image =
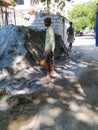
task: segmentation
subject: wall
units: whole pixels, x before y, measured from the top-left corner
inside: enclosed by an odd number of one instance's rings
[[[66,32],[67,27],[68,23],[68,20],[58,14],[54,15],[54,14],[47,15],[39,13],[33,14],[34,15],[30,15],[27,13],[23,14],[25,15],[20,15],[20,13],[18,14],[21,16],[16,17],[16,24],[19,25],[30,26],[32,29],[45,30],[46,28],[44,24],[44,19],[47,17],[51,17],[52,21],[52,25],[54,29],[55,33],[60,34],[62,36],[62,40],[63,38],[65,45],[67,41],[66,40],[67,37]]]

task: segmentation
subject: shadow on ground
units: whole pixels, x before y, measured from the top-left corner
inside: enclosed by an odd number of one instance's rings
[[[88,67],[87,71],[82,74],[81,75],[79,81],[71,81],[66,78],[62,77],[61,79],[55,80],[55,82],[50,82],[42,83],[42,85],[40,89],[31,93],[32,94],[16,95],[8,98],[7,101],[10,107],[6,110],[2,111],[0,111],[0,130],[52,130],[98,130],[98,80],[97,82],[98,76],[98,67],[96,66],[88,66]]]

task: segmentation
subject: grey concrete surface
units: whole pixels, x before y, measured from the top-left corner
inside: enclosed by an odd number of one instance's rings
[[[98,53],[98,49],[95,45],[95,41],[92,37],[88,36],[86,37],[76,37],[75,43],[73,44],[73,48],[71,52],[69,52],[69,59],[65,61],[57,62],[55,68],[55,76],[49,81],[44,82],[40,81],[41,75],[39,72],[36,76],[37,78],[34,82],[32,81],[34,85],[39,85],[42,90],[37,92],[30,95],[29,95],[27,90],[32,91],[32,84],[30,88],[27,83],[23,88],[22,87],[22,93],[26,94],[23,98],[23,99],[19,97],[13,97],[10,99],[8,99],[9,103],[4,100],[5,106],[10,105],[2,112],[1,110],[0,112],[2,119],[0,117],[0,130],[98,130],[98,59],[97,55]],[[21,94],[21,92],[21,91],[20,89],[14,90],[17,95],[17,93]],[[18,100],[22,101],[21,102],[17,104]],[[33,76],[33,71],[32,74]]]
[[[82,37],[75,37],[75,42],[73,44],[73,53],[76,49],[77,53],[78,51],[84,54],[83,56],[84,60],[85,58],[88,59],[86,58],[90,59],[91,58],[95,60],[98,60],[98,55],[97,57],[98,51],[98,47],[96,47],[95,39],[94,36],[84,36]]]

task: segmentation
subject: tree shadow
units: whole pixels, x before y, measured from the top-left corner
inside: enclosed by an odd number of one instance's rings
[[[78,129],[84,130],[88,130],[93,129],[97,130],[98,128],[98,124],[97,119],[98,115],[97,102],[97,96],[96,94],[96,98],[92,99],[93,91],[92,91],[90,86],[91,82],[94,82],[90,79],[88,81],[84,73],[82,78],[79,82],[75,80],[71,82],[70,79],[65,78],[63,74],[60,78],[56,78],[56,80],[43,83],[40,84],[40,89],[37,90],[32,92],[31,94],[15,95],[8,98],[7,101],[10,106],[10,108],[4,111],[0,111],[0,118],[1,122],[0,127],[1,125],[1,130],[8,130],[24,128],[25,129],[39,130],[44,129],[42,130],[48,129],[53,130],[51,129],[70,130],[80,130]],[[89,92],[87,88],[87,87],[89,87]],[[96,70],[95,68],[94,75]],[[86,75],[90,75],[90,72],[89,74]],[[92,70],[94,69],[93,67]]]
[[[9,108],[5,110],[1,110],[0,113],[0,129],[3,130],[17,130],[21,129],[38,130],[54,129],[59,130],[90,130],[92,129],[97,130],[98,128],[98,124],[97,120],[98,115],[97,92],[97,88],[98,84],[97,81],[98,77],[96,77],[95,76],[95,72],[97,76],[97,67],[96,69],[92,68],[90,68],[92,71],[86,73],[87,75],[83,74],[82,78],[77,81],[76,80],[72,81],[64,76],[65,75],[60,75],[60,78],[54,78],[54,82],[50,81],[45,83],[40,83],[38,82],[40,78],[40,77],[44,75],[40,69],[35,66],[34,67],[34,69],[29,69],[33,67],[26,65],[22,70],[22,71],[13,72],[13,69],[10,70],[10,78],[8,78],[8,89],[9,95],[12,94],[12,96],[7,98],[7,102],[9,106]],[[12,58],[12,59],[8,65],[11,66],[15,59]],[[19,90],[19,93],[17,93],[17,90]],[[13,76],[15,74],[18,76]],[[10,69],[9,67],[6,69]],[[58,73],[60,72],[56,70]],[[26,71],[28,70],[29,72]],[[93,94],[93,99],[92,97]]]

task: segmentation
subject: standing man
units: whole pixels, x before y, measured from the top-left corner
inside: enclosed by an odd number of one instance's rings
[[[70,24],[69,29],[68,27],[66,34],[67,32],[68,36],[67,40],[69,44],[68,49],[70,52],[72,48],[72,43],[73,43],[75,39],[74,36],[74,29],[72,25],[74,23],[70,22]]]
[[[52,73],[53,75],[54,67],[54,54],[55,44],[55,40],[54,31],[51,25],[51,19],[52,18],[48,17],[46,19],[45,17],[44,23],[47,28],[46,32],[45,41],[45,49],[44,53],[46,64],[47,74],[48,75],[40,80],[50,80],[50,77]]]

